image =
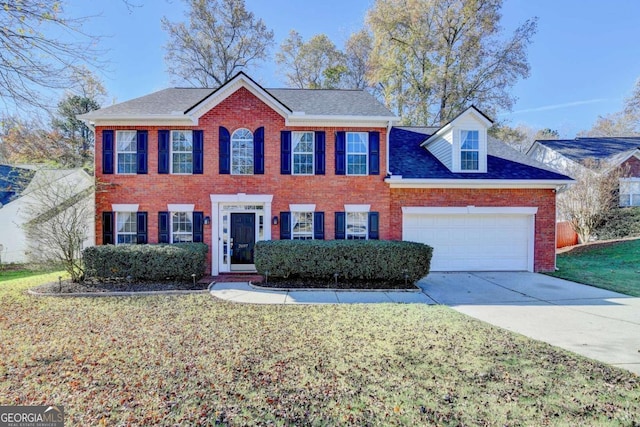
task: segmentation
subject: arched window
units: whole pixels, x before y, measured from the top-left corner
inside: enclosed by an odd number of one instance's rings
[[[231,173],[241,175],[254,174],[254,144],[252,132],[247,129],[242,128],[235,131],[234,132],[231,137]]]

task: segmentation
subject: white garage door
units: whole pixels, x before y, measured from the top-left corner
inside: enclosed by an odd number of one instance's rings
[[[434,248],[431,271],[533,271],[533,238],[534,218],[532,214],[511,213],[513,207],[501,213],[479,213],[482,209],[460,212],[452,208],[441,208],[441,210],[453,209],[448,213],[416,213],[404,212],[403,217],[403,240],[425,243]]]

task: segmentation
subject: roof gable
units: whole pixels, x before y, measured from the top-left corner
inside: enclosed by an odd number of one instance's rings
[[[467,118],[471,118],[487,128],[493,124],[493,121],[489,118],[481,111],[473,105],[470,106],[451,120],[442,126],[421,144],[424,146],[428,146],[429,144],[445,134],[459,122]]]
[[[617,164],[623,162],[640,150],[640,137],[582,137],[580,138],[559,140],[537,140],[529,151],[530,153],[536,145],[541,145],[560,154],[570,160],[580,164],[588,158],[598,160],[611,161]]]

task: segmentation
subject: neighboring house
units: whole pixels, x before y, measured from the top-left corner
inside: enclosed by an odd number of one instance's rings
[[[0,259],[2,263],[22,263],[34,260],[30,253],[34,246],[34,242],[29,237],[25,226],[34,221],[45,221],[56,214],[56,209],[65,209],[67,204],[79,197],[93,207],[93,178],[81,169],[50,169],[34,166],[16,166],[0,165],[0,244],[2,248],[0,252]],[[94,224],[93,215],[86,219],[89,232],[84,247],[94,244]],[[46,205],[53,208],[39,211],[44,197],[48,199]],[[54,207],[50,202],[57,199],[61,202]],[[60,197],[68,193],[69,197]]]
[[[609,168],[621,167],[628,171],[628,176],[620,179],[620,206],[640,206],[640,137],[587,137],[570,140],[536,140],[527,154],[532,158],[570,175],[577,168],[583,168],[585,160],[593,160],[595,165],[605,165]]]
[[[96,175],[106,190],[96,194],[97,244],[145,243],[199,241],[208,244],[212,273],[254,270],[253,248],[256,241],[275,239],[398,239],[422,241],[435,247],[432,270],[552,270],[555,266],[555,189],[571,180],[566,176],[532,166],[496,141],[488,141],[487,129],[492,122],[473,106],[441,129],[413,129],[392,127],[398,119],[366,91],[353,90],[265,89],[241,72],[219,89],[168,89],[79,116],[96,129]]]

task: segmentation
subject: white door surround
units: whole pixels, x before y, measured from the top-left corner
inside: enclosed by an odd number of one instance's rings
[[[231,272],[230,251],[230,213],[256,213],[256,242],[262,240],[271,240],[271,219],[273,195],[258,195],[239,193],[237,194],[211,194],[210,197],[212,206],[211,210],[212,218],[211,224],[212,240],[211,248],[212,253],[211,257],[212,263],[211,267],[212,275],[217,275],[222,272]]]

